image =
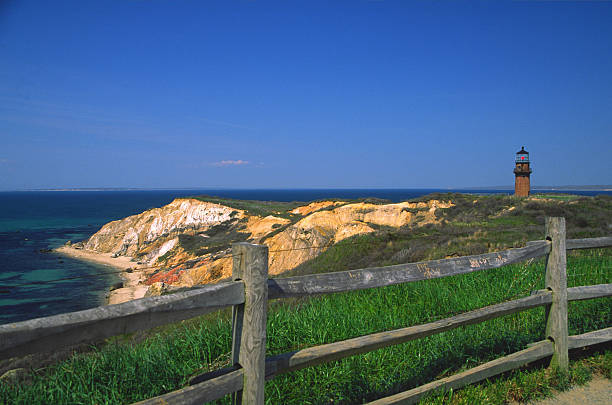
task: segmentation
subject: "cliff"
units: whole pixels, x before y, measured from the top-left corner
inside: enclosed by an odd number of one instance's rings
[[[436,221],[436,210],[450,207],[453,203],[436,200],[416,203],[404,202],[393,204],[380,204],[363,202],[323,201],[300,206],[295,204],[256,206],[254,201],[246,205],[227,199],[223,204],[201,198],[180,198],[163,207],[151,209],[139,214],[108,223],[87,240],[79,243],[76,247],[92,252],[131,257],[133,261],[156,269],[146,281],[147,285],[159,282],[183,286],[214,282],[231,276],[231,243],[237,241],[247,241],[266,244],[270,252],[270,275],[276,275],[289,270],[317,256],[330,246],[346,238],[383,229],[418,226]]]

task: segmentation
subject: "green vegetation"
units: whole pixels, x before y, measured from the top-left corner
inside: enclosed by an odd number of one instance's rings
[[[544,262],[540,260],[459,276],[355,292],[323,296],[307,300],[271,302],[268,323],[268,354],[276,354],[371,333],[428,322],[487,305],[524,295],[543,287]],[[38,404],[61,403],[129,403],[181,387],[192,375],[228,365],[231,342],[229,310],[165,328],[139,343],[116,340],[87,354],[81,354],[44,370],[31,372],[29,384],[0,385],[0,402]],[[538,308],[419,340],[280,376],[266,384],[266,394],[270,403],[357,403],[416,386],[467,367],[525,348],[527,343],[543,339],[543,308]],[[568,258],[570,284],[595,284],[609,281],[612,275],[612,253],[609,248],[571,253]],[[570,333],[575,334],[612,325],[611,298],[572,303],[570,307]],[[514,379],[527,378],[524,384],[530,385],[529,378],[516,374]]]
[[[226,249],[231,246],[231,243],[245,241],[250,237],[250,233],[240,232],[241,227],[239,219],[222,223],[209,228],[202,234],[178,234],[179,241],[178,245],[184,249],[187,253],[199,256],[209,253],[214,253]]]
[[[547,364],[543,361],[523,370],[516,370],[506,374],[503,378],[497,378],[492,381],[468,386],[460,390],[434,394],[421,401],[421,403],[430,405],[443,404],[469,405],[476,404],[501,404],[513,401],[522,403],[545,396],[549,396],[555,391],[564,391],[574,386],[586,384],[595,373],[603,375],[612,379],[612,352],[602,347],[594,350],[587,350],[583,353],[575,354],[573,358],[580,357],[574,362],[570,363],[569,373],[564,374],[544,368]]]
[[[245,211],[249,214],[265,217],[271,215],[290,219],[296,216],[296,215],[289,212],[295,208],[307,204],[302,202],[285,202],[265,201],[243,200],[238,200],[229,198],[225,198],[203,195],[205,196],[200,196],[188,197],[198,200],[222,205]]]
[[[609,226],[612,209],[612,196],[582,197],[570,203],[528,200],[507,196],[480,196],[456,194],[436,194],[420,198],[414,201],[427,201],[432,198],[454,202],[455,206],[437,211],[439,223],[355,236],[335,244],[316,258],[299,266],[294,270],[284,273],[282,277],[405,263],[485,253],[507,248],[524,246],[528,240],[544,239],[544,217],[549,216],[562,216],[566,217],[568,238],[607,236],[611,233]]]
[[[300,219],[301,215],[289,213],[290,211],[298,207],[306,205],[313,202],[326,201],[330,200],[316,200],[308,202],[300,202],[296,201],[290,202],[261,201],[249,200],[240,200],[203,195],[190,197],[201,201],[214,203],[223,205],[244,211],[251,215],[255,215],[263,217],[271,215],[292,220]],[[377,198],[365,198],[351,199],[335,198],[334,201],[349,203],[356,203],[360,202],[374,204],[387,204],[391,201]],[[323,208],[323,210],[336,208],[337,206]]]
[[[283,231],[304,217],[301,215],[289,212],[294,209],[309,204],[305,202],[283,202],[267,201],[239,200],[210,196],[195,196],[190,198],[194,198],[201,201],[209,202],[223,205],[244,211],[249,214],[264,217],[271,215],[281,218],[289,219],[291,221],[285,225],[279,225],[274,226],[274,231],[262,238],[261,243]],[[179,241],[187,252],[200,255],[208,253],[214,253],[220,249],[218,246],[225,242],[229,247],[230,242],[247,240],[248,235],[234,232],[223,235],[221,231],[215,232],[217,236],[216,241],[212,238],[206,241],[195,238],[185,238]],[[374,204],[386,204],[391,201],[375,198],[362,198],[358,199],[334,199],[334,201],[340,201],[347,204],[360,202]],[[323,208],[320,210],[330,210],[338,207],[338,205]],[[316,200],[310,202],[326,201],[328,200]],[[205,233],[210,235],[211,230]]]
[[[141,334],[112,339],[105,344],[44,369],[31,371],[22,384],[0,383],[0,403],[33,404],[71,403],[130,403],[183,387],[191,376],[229,365],[231,346],[230,312],[226,310]],[[321,296],[309,299],[277,300],[269,304],[267,354],[272,355],[359,336],[433,321],[484,306],[524,296],[544,287],[544,259],[458,276],[354,292]],[[266,384],[266,397],[269,403],[287,404],[360,403],[408,389],[524,348],[527,344],[544,338],[544,309],[537,308],[418,340],[279,376]],[[440,211],[440,224],[360,236],[342,242],[295,270],[293,274],[342,270],[493,251],[503,247],[522,245],[525,241],[542,238],[544,215],[562,215],[567,217],[569,238],[608,235],[612,197],[556,202],[499,197],[453,196],[436,198],[456,201],[456,207]],[[545,369],[545,361],[531,368],[510,372],[503,378],[450,393],[441,393],[426,399],[424,403],[502,403],[512,400],[526,400],[588,380],[593,372],[603,372],[611,378],[611,356],[608,345],[573,364],[569,376],[561,378]],[[568,252],[568,286],[608,283],[612,281],[612,248]],[[612,326],[612,297],[571,303],[569,307],[570,335]]]
[[[547,199],[561,200],[565,201],[569,201],[581,198],[581,197],[577,195],[567,194],[538,193],[531,195],[532,198]]]
[[[161,263],[165,262],[175,253],[174,250],[175,249],[173,249],[169,251],[157,258],[157,262]]]

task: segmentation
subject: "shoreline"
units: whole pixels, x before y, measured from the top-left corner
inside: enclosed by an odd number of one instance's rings
[[[78,249],[68,246],[62,246],[53,250],[56,252],[74,259],[93,262],[125,271],[119,275],[123,281],[123,287],[110,291],[107,290],[106,295],[107,305],[119,304],[144,297],[149,287],[143,283],[152,268],[145,265],[139,265],[132,261],[131,257],[124,256],[114,257],[109,253],[101,253],[83,249]],[[124,272],[131,268],[133,272]]]

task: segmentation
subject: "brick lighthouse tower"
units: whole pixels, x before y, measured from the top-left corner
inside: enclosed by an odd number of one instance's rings
[[[525,149],[524,150],[524,145],[521,150],[516,153],[515,166],[514,172],[515,174],[515,196],[522,197],[527,197],[530,193],[530,175],[533,171],[530,169],[529,154]]]

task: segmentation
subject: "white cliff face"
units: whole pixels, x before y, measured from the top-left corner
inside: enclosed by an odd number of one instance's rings
[[[153,221],[148,228],[145,235],[147,241],[152,241],[163,235],[178,229],[190,229],[204,228],[220,224],[231,219],[231,213],[236,210],[216,204],[208,203],[190,199],[191,200],[175,200],[170,204],[160,209],[151,210],[154,217]]]
[[[163,243],[158,249],[156,249],[146,256],[144,260],[149,264],[155,264],[158,258],[162,256],[171,250],[176,246],[178,242],[178,238],[174,238]]]
[[[269,247],[269,273],[274,275],[287,271],[319,255],[333,244],[356,235],[374,232],[381,227],[399,228],[405,226],[421,225],[437,221],[435,213],[437,209],[451,207],[453,203],[434,200],[415,203],[406,202],[391,204],[349,203],[326,201],[313,203],[294,209],[291,213],[301,216],[293,220],[275,216],[259,217],[227,206],[191,199],[178,199],[163,207],[152,209],[139,214],[106,224],[83,245],[87,249],[133,257],[154,267],[161,264],[157,260],[170,251],[164,266],[181,266],[184,262],[194,260],[186,270],[181,270],[180,279],[166,282],[187,285],[212,282],[231,276],[232,261],[229,257],[215,258],[209,253],[197,256],[196,250],[186,250],[179,236],[186,236],[186,243],[193,243],[195,236],[206,238],[215,237],[225,238],[228,245],[239,232],[255,243],[263,243]],[[210,229],[221,224],[225,226],[214,230]]]
[[[177,199],[164,207],[151,209],[138,215],[134,215],[118,221],[114,221],[105,225],[85,243],[85,248],[101,252],[108,252],[120,255],[131,256],[146,244],[155,241],[176,231],[187,230],[197,230],[201,231],[235,218],[241,218],[245,214],[241,211],[217,204],[191,199]]]

